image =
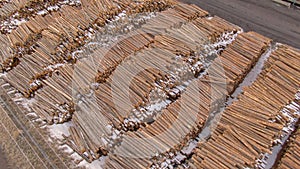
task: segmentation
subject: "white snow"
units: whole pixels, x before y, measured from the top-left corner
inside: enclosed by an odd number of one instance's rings
[[[91,40],[93,38],[93,34],[89,31],[84,35],[90,38]]]
[[[39,11],[35,14],[40,15],[45,15],[49,12],[45,9],[40,11]]]
[[[32,112],[31,113],[27,113],[26,116],[33,117],[38,117],[36,113]]]
[[[59,68],[60,67],[64,66],[64,63],[57,63],[59,64],[50,65],[45,68],[44,69],[44,70],[53,71]]]
[[[50,134],[51,137],[59,139],[63,139],[63,134],[67,136],[71,135],[70,134],[68,128],[69,130],[69,127],[73,126],[73,124],[70,120],[70,122],[66,122],[62,124],[57,124],[49,125],[48,127]]]
[[[88,169],[103,169],[104,163],[105,165],[105,161],[108,157],[106,156],[102,156],[104,157],[101,157],[97,160],[96,160],[91,163],[85,162],[87,161],[83,161],[77,166],[82,167],[86,167]]]
[[[50,6],[46,9],[49,11],[57,11],[59,8],[59,6],[55,5],[54,6]]]
[[[10,22],[13,24],[17,25],[18,26],[22,24],[23,23],[27,22],[27,20],[23,18],[19,19],[21,20],[15,19],[14,19]]]
[[[197,147],[197,143],[198,144],[196,140],[192,140],[188,145],[189,146],[184,147],[181,151],[182,153],[187,155],[191,154],[193,150]]]
[[[2,72],[4,73],[0,73],[0,78],[2,78],[6,77],[7,73],[8,72]]]
[[[235,40],[238,35],[239,34],[243,32],[243,30],[241,30],[236,33],[232,32],[226,32],[221,35],[222,36],[218,38],[217,42],[216,42],[212,44],[205,45],[204,48],[209,51],[211,51],[207,54],[209,55],[216,54],[221,53],[219,52],[223,50],[223,47],[225,47],[229,44],[230,44]]]

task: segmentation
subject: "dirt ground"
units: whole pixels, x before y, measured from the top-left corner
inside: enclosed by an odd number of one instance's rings
[[[241,27],[246,31],[255,31],[263,35],[273,39],[274,41],[287,44],[300,49],[300,9],[288,8],[274,3],[270,0],[204,0],[180,0],[178,1],[189,3],[193,3],[206,10],[212,15],[216,15],[229,21]]]
[[[2,151],[0,147],[0,168],[3,169],[8,169],[7,160],[6,162],[6,157],[4,156]]]

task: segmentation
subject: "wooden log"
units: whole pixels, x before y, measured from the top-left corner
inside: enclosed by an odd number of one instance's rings
[[[299,87],[290,85],[294,83],[289,82],[287,87],[282,87],[283,81],[287,74],[286,71],[279,71],[278,65],[285,56],[283,47],[273,52],[267,62],[268,66],[265,66],[261,74],[255,82],[249,87],[245,88],[243,94],[240,96],[238,101],[236,101],[228,107],[226,109],[215,132],[204,146],[199,147],[197,152],[210,151],[223,151],[222,147],[213,147],[214,149],[209,145],[216,144],[217,139],[219,144],[226,146],[229,151],[234,152],[229,154],[239,154],[238,158],[243,159],[241,163],[233,160],[229,163],[233,163],[237,166],[243,167],[255,165],[255,160],[259,158],[261,153],[271,153],[270,150],[273,144],[273,140],[279,137],[283,126],[287,124],[287,119],[280,122],[271,123],[268,119],[273,118],[281,114],[280,111],[284,105],[294,99],[294,95],[297,91]],[[195,157],[191,159],[192,165],[196,167],[207,167],[209,161],[204,153],[200,159]],[[224,157],[218,156],[216,160],[221,161],[225,158],[229,158],[232,156]],[[239,151],[242,147],[246,148],[241,150],[243,152],[233,151],[232,148],[238,148]],[[290,79],[294,79],[295,75],[288,72]],[[231,45],[237,50],[237,46]],[[249,157],[253,160],[248,161]],[[286,67],[285,69],[290,69],[290,67]],[[249,41],[248,37],[245,42]],[[230,128],[225,129],[228,125]],[[248,160],[247,164],[243,163]],[[279,90],[280,87],[284,90]],[[293,163],[288,165],[293,166]],[[246,160],[242,158],[247,157]],[[255,52],[258,54],[261,52]],[[196,154],[192,156],[198,156]]]

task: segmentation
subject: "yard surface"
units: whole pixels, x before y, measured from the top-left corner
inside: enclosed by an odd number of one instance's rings
[[[0,164],[1,168],[6,169],[8,168],[6,158],[3,154],[2,150],[1,149],[0,147]]]
[[[288,8],[274,3],[270,0],[179,0],[182,2],[188,3],[192,3],[197,5],[203,9],[208,11],[212,15],[216,15],[242,27],[246,31],[254,31],[273,39],[274,41],[287,44],[300,49],[300,9]]]

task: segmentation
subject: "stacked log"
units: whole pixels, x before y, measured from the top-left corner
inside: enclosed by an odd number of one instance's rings
[[[236,42],[231,44],[230,48],[225,49],[222,54],[220,58],[220,61],[223,65],[226,77],[231,77],[227,80],[231,80],[227,82],[227,88],[229,88],[229,91],[233,91],[232,89],[236,88],[241,80],[245,75],[246,74],[241,74],[241,72],[245,72],[245,70],[250,70],[255,64],[263,53],[267,49],[268,45],[264,45],[270,43],[270,39],[269,39],[258,34],[254,32],[249,32],[246,34],[242,34],[236,38]],[[249,64],[249,60],[254,60],[253,64]],[[241,55],[244,57],[234,57],[232,56],[237,56],[235,55]],[[247,48],[246,46],[242,48],[240,47],[247,43]],[[263,46],[264,48],[261,50],[256,50],[259,48]]]
[[[138,58],[147,58],[148,56],[155,57],[159,56],[155,61],[159,60],[163,63],[166,63],[164,67],[168,67],[168,65],[172,62],[170,58],[175,58],[176,54],[177,53],[172,50],[171,49],[169,53],[163,53],[161,49],[166,49],[164,48],[160,48],[160,44],[164,43],[167,46],[171,42],[167,40],[169,39],[163,38],[166,36],[160,35],[158,36],[161,37],[154,40],[157,40],[157,46],[155,43],[151,48],[142,50],[142,51],[135,54],[128,58],[128,63],[134,62],[136,62],[130,59],[136,59],[137,61],[141,60]],[[146,78],[148,79],[140,80],[136,80],[140,83],[149,83],[144,87],[148,86],[148,87],[152,86],[150,89],[144,88],[142,92],[141,93],[137,92],[130,92],[130,94],[133,94],[132,98],[135,98],[135,102],[133,99],[133,107],[137,107],[139,103],[145,101],[145,95],[147,99],[149,92],[154,86],[155,79],[159,78],[162,75],[156,75],[154,74],[159,74],[164,72],[155,71],[153,75],[151,75],[151,71],[153,71],[154,70],[149,70],[149,72],[143,73],[141,74],[145,77],[142,78]],[[99,90],[104,90],[100,93],[106,93],[105,92],[109,93],[110,92],[106,90],[109,88],[110,84],[113,79],[108,78],[106,83],[100,84]],[[119,77],[121,80],[123,75],[125,70],[123,71],[118,70],[118,66],[117,68],[113,73],[114,77]],[[185,41],[185,39],[192,38],[187,35],[186,36],[182,35],[183,40],[173,39],[175,45],[176,44],[183,44]],[[128,116],[126,115],[124,116],[116,115],[117,118],[119,118],[118,121],[122,121],[124,117]],[[112,60],[112,64],[106,64],[109,66],[118,63],[118,60]],[[194,39],[194,46],[200,46],[203,44],[196,44],[198,39]],[[207,34],[205,36],[200,39],[209,39],[211,35]],[[190,30],[190,32],[202,32],[200,31],[202,30],[199,29],[195,30]],[[102,60],[105,64],[111,62],[108,60],[107,62],[104,58],[104,60]],[[123,63],[122,63],[120,67],[125,67],[123,66],[127,64],[127,62]],[[174,49],[179,50],[180,46],[176,47],[174,44]],[[99,100],[103,100],[105,98],[103,94],[99,94],[99,96],[103,96],[103,99],[99,99]],[[100,63],[100,68],[104,67],[104,71],[106,65],[101,65]],[[124,50],[124,48],[118,46],[117,45],[118,49]],[[138,62],[140,63],[140,67],[143,68],[143,63]],[[115,55],[108,55],[111,60],[112,56],[117,56]],[[102,78],[105,75],[104,73],[100,73]],[[119,74],[115,73],[116,71],[119,72],[124,72]],[[157,64],[161,65],[161,63],[153,63],[153,65]],[[127,114],[129,110],[125,111],[122,111]],[[157,54],[156,51],[161,51]],[[180,32],[181,28],[177,31]],[[135,51],[132,48],[131,51]],[[109,52],[114,52],[113,50]],[[106,70],[111,70],[110,68]],[[231,29],[234,30],[234,28]],[[136,78],[139,79],[139,77]],[[190,50],[192,49],[187,49]],[[165,50],[168,51],[170,50]],[[114,57],[117,58],[119,57]]]
[[[82,133],[87,133],[83,140],[89,140],[93,143],[95,147],[101,148],[107,151],[107,147],[100,137],[94,137],[103,135],[103,130],[95,130],[103,125],[103,121],[99,115],[100,114],[110,121],[114,126],[119,128],[125,117],[127,117],[133,108],[137,106],[147,99],[150,92],[154,87],[156,79],[161,79],[163,74],[162,71],[155,69],[145,69],[145,67],[149,67],[149,61],[152,65],[156,65],[159,67],[170,66],[172,63],[172,59],[176,57],[176,55],[170,52],[157,48],[149,48],[151,49],[146,49],[130,57],[130,61],[122,63],[113,73],[113,77],[117,79],[117,81],[113,81],[110,77],[105,83],[101,83],[95,93],[96,98],[96,102],[88,104],[90,111],[82,111],[78,110],[73,116],[72,121],[79,126],[80,126],[77,132]],[[116,108],[112,100],[112,92],[118,93],[119,102],[122,102],[123,106],[119,105],[119,109]],[[126,77],[130,76],[131,73],[135,73],[136,71],[139,72],[131,81],[131,85],[126,81]],[[132,104],[128,104],[128,101],[122,101],[122,99],[126,99],[126,92],[122,89],[126,89],[129,85],[129,98]],[[113,84],[118,86],[117,91],[111,91],[112,82],[118,82],[118,84]],[[98,149],[89,148],[87,151],[91,151],[99,155]],[[136,62],[136,64],[132,66],[132,62]],[[95,159],[96,157],[90,157],[89,158]],[[86,113],[89,113],[88,117]]]
[[[3,71],[2,64],[7,58],[7,57],[11,55],[12,52],[13,54],[13,48],[10,46],[9,41],[7,37],[7,36],[1,34],[0,37],[0,72],[2,72]]]
[[[191,82],[185,91],[179,99],[171,104],[165,109],[157,120],[144,128],[140,128],[137,132],[130,132],[126,133],[123,140],[119,143],[122,146],[116,146],[115,153],[125,151],[124,147],[129,154],[144,154],[142,152],[153,150],[159,151],[159,147],[168,146],[172,147],[159,155],[166,156],[170,152],[175,152],[181,149],[191,138],[195,138],[202,128],[208,117],[210,112],[217,108],[210,102],[213,100],[217,102],[225,95],[225,96],[233,92],[237,85],[242,82],[244,78],[254,65],[270,43],[270,39],[263,37],[252,32],[240,34],[234,42],[225,49],[220,56],[213,61],[212,65],[208,69],[209,74]],[[155,165],[157,162],[154,157],[146,159],[121,157],[116,155],[110,154],[109,158],[106,162],[108,168],[131,168],[133,163],[142,167],[139,168],[145,168]],[[222,85],[214,85],[212,89],[212,83],[216,83],[220,77],[223,77],[228,86],[231,81],[235,81],[234,87],[229,87],[224,90]],[[137,138],[148,138],[150,137],[154,137],[151,143],[146,142],[142,139],[140,143]],[[233,65],[232,69],[226,68],[227,64]],[[228,74],[232,74],[236,72],[236,76],[227,76]],[[217,67],[225,67],[224,72]],[[245,63],[244,67],[238,66],[242,63]],[[214,96],[213,91],[220,94]],[[246,50],[249,51],[245,54],[242,50]],[[226,63],[222,62],[226,59],[228,60]],[[136,142],[132,142],[132,141],[134,137]],[[223,72],[226,76],[221,76]],[[179,140],[181,144],[175,142]]]
[[[147,48],[129,56],[125,61],[120,64],[112,74],[112,77],[118,79],[118,87],[117,91],[113,91],[114,93],[118,93],[118,98],[123,105],[116,109],[112,101],[111,89],[112,81],[117,82],[109,76],[109,77],[105,82],[101,83],[96,92],[96,103],[89,103],[97,110],[89,110],[89,116],[84,112],[79,111],[73,116],[72,121],[80,127],[78,133],[87,133],[87,136],[84,136],[86,140],[91,140],[95,143],[94,147],[100,147],[107,150],[107,146],[97,137],[93,137],[104,134],[99,130],[91,130],[91,128],[100,128],[103,124],[98,120],[91,123],[86,123],[100,118],[99,113],[110,121],[114,127],[120,129],[125,118],[129,117],[131,110],[142,105],[144,102],[148,102],[148,98],[151,90],[153,90],[155,86],[155,82],[164,78],[163,74],[166,74],[162,71],[153,69],[145,69],[151,61],[152,67],[169,67],[172,65],[177,53],[172,50],[168,50],[159,47],[162,43],[166,44],[170,43],[165,39],[169,40],[171,37],[166,38],[162,35],[159,35],[154,39],[158,41],[151,48]],[[200,29],[193,28],[189,32],[196,34],[197,30],[201,34],[208,37],[196,37],[189,43],[202,41],[203,43],[195,45],[199,49],[203,44],[205,40],[207,44],[210,39],[217,39],[209,37],[215,33],[207,34],[203,34]],[[131,75],[133,70],[143,70],[143,71],[138,74],[131,80],[131,84],[129,84],[124,80]],[[233,31],[237,31],[238,27],[222,22],[224,23],[223,27],[228,30]],[[176,41],[178,46],[174,45],[175,50],[177,49],[178,51],[182,49],[180,44],[185,44],[185,42],[177,39],[172,39]],[[123,89],[129,86],[129,94],[130,104],[128,105],[126,101],[121,99],[126,99],[127,93]],[[212,25],[205,27],[215,30]],[[115,54],[108,58],[117,58]],[[97,149],[91,149],[96,155]],[[206,22],[207,19],[203,18],[202,22]],[[103,59],[103,63],[110,62]],[[187,23],[187,25],[191,25],[194,23]],[[115,60],[111,63],[115,64]],[[179,33],[181,28],[178,28]],[[222,34],[222,31],[217,34]],[[102,65],[101,68],[106,66]],[[128,50],[132,52],[132,49]],[[132,63],[136,63],[133,66]],[[118,47],[117,49],[122,49]],[[192,50],[187,48],[187,50]],[[195,51],[191,53],[197,52]]]
[[[73,66],[67,65],[62,68],[62,71],[58,72],[54,72],[51,77],[46,81],[40,82],[43,87],[43,90],[37,92],[36,96],[34,97],[36,101],[31,107],[38,115],[41,119],[46,121],[50,124],[55,123],[59,123],[67,121],[71,118],[71,114],[73,113],[72,94],[73,86],[72,81],[73,83]]]
[[[90,16],[89,12],[95,11],[102,12],[103,16],[101,19],[103,24],[105,23],[108,16],[103,14],[110,12],[109,18],[115,16],[117,13],[122,11],[122,9],[118,9],[113,12],[109,10],[99,9],[83,8],[84,10],[71,7],[65,7],[63,11],[60,11],[58,15],[54,13],[41,18],[41,20],[37,17],[24,24],[27,30],[34,30],[33,35],[40,35],[43,37],[35,42],[36,38],[31,38],[32,42],[36,43],[36,48],[30,49],[31,55],[24,55],[32,58],[24,59],[23,59],[16,55],[7,58],[2,67],[6,70],[12,68],[12,62],[16,57],[20,64],[14,68],[30,71],[30,69],[33,65],[25,61],[24,63],[21,61],[28,60],[32,60],[33,57],[35,61],[40,63],[39,61],[44,63],[37,66],[40,68],[45,68],[50,65],[67,62],[68,61],[75,61],[70,57],[70,53],[85,43],[84,30],[88,29],[91,21],[97,19],[97,15],[93,14],[89,20],[87,20],[85,14]],[[29,86],[31,82],[40,77],[44,77],[48,72],[43,71],[33,72],[29,72],[35,76],[24,76],[16,71],[17,72],[11,71],[8,73],[7,80],[15,87],[25,95],[30,96],[33,91],[30,91]],[[11,40],[13,45],[16,44],[25,44],[23,40]],[[9,36],[13,39],[16,37],[28,37],[21,33],[17,33],[24,36],[14,36],[13,33]],[[151,10],[156,10],[148,7],[139,5],[139,8],[143,8]],[[36,27],[36,25],[41,25],[36,30],[28,26],[30,25]],[[166,2],[162,9],[167,7],[169,3]],[[112,9],[118,5],[111,5],[109,9]],[[155,3],[157,1],[150,1],[151,3]],[[126,10],[130,10],[127,5]],[[13,32],[18,32],[19,28],[18,29]],[[70,23],[68,24],[61,24],[63,23]],[[23,82],[17,82],[21,80]]]
[[[154,19],[149,22],[149,24],[142,26],[142,29],[146,32],[151,33],[155,35],[161,34],[165,32],[167,28],[170,28],[170,26],[177,28],[181,26],[186,21],[192,21],[198,18],[201,18],[207,16],[208,14],[207,12],[199,8],[197,8],[191,5],[184,5],[180,3],[176,5],[175,4],[174,10],[166,11],[161,12],[161,15],[159,15]],[[189,10],[184,10],[187,9]]]
[[[296,130],[296,131],[292,137],[289,141],[288,146],[285,151],[280,160],[279,164],[277,168],[281,169],[296,168],[300,166],[299,160],[300,158],[300,153],[299,155],[300,149],[300,129],[299,126]]]
[[[42,32],[46,29],[48,30],[50,37],[55,36],[60,36],[59,42],[54,45],[57,46],[61,43],[65,48],[71,48],[64,45],[70,45],[69,43],[65,44],[62,44],[65,40],[74,40],[79,36],[84,34],[84,30],[88,28],[89,24],[93,24],[93,23],[98,17],[98,13],[107,15],[112,12],[110,10],[114,10],[116,14],[120,9],[116,10],[118,5],[111,3],[109,9],[97,8],[96,1],[90,5],[93,7],[86,8],[82,7],[81,9],[76,7],[70,6],[64,6],[60,11],[54,12],[45,16],[40,15],[35,17],[31,17],[27,23],[21,24],[18,28],[7,35],[9,39],[11,44],[10,46],[18,46],[28,48],[32,45],[36,43],[37,40],[41,38],[43,34]],[[11,55],[8,60],[13,57],[22,57],[17,54]],[[5,70],[10,68],[10,65],[3,64]],[[102,22],[105,22],[105,18],[101,18]],[[45,40],[46,46],[50,43]],[[9,60],[5,63],[10,63]],[[91,11],[98,11],[96,13]]]
[[[31,91],[41,88],[42,86],[46,87],[48,83],[53,85],[51,87],[47,87],[47,89],[45,92],[42,90],[36,94],[36,98],[37,102],[32,105],[33,109],[44,113],[38,113],[44,116],[41,116],[50,123],[57,122],[63,122],[69,118],[69,114],[66,116],[67,118],[58,118],[63,120],[57,120],[57,116],[52,116],[61,110],[53,105],[72,105],[72,100],[68,99],[63,101],[62,99],[58,102],[48,102],[43,99],[46,94],[52,97],[57,97],[64,98],[66,94],[70,99],[72,92],[64,92],[64,96],[62,91],[70,91],[67,87],[67,89],[58,88],[55,86],[60,86],[60,81],[56,81],[52,79],[46,83],[47,80],[42,80],[42,83],[38,84],[38,86],[34,85],[25,85],[36,82],[33,77],[37,77],[37,72],[47,73],[43,68],[47,65],[46,60],[52,60],[52,58],[46,58],[45,61],[35,59],[35,57],[40,58],[35,55],[38,53],[42,54],[44,51],[49,52],[46,50],[36,52],[31,55],[27,57],[22,58],[22,61],[19,66],[16,67],[15,70],[8,73],[7,80],[12,83],[22,86],[18,90],[23,89],[25,94],[30,95],[34,92]],[[94,60],[98,66],[94,67],[89,67],[86,65],[87,63],[79,65],[76,64],[76,68],[84,74],[86,74],[82,79],[86,79],[87,76],[92,76],[95,68],[98,69],[98,73],[96,77],[96,82],[103,83],[115,69],[120,62],[132,53],[139,50],[153,42],[153,38],[141,30],[140,31],[131,33],[133,35],[121,41],[110,49],[108,53],[102,58],[98,55],[102,55],[103,51],[106,51],[105,47],[99,49],[94,52],[92,56]],[[31,69],[27,69],[27,73],[22,73],[23,70],[21,69],[23,64],[28,64],[25,66]],[[158,14],[163,16],[165,14],[170,16],[170,13],[174,13],[172,8],[163,14]],[[64,72],[64,68],[58,71],[60,72],[67,73],[69,72]],[[93,82],[95,79],[90,78],[88,82]],[[38,64],[34,67],[29,65],[31,64]],[[84,84],[88,89],[90,84]],[[12,73],[17,72],[19,76]],[[48,110],[49,115],[45,114]],[[65,114],[65,112],[61,112],[60,114]],[[174,24],[170,23],[170,27]],[[87,72],[92,72],[88,75]],[[71,107],[72,112],[70,114],[74,111]],[[10,76],[11,73],[14,76]],[[28,82],[24,81],[27,79]],[[52,119],[55,117],[56,120]],[[20,71],[16,71],[20,69]],[[80,78],[76,79],[80,80]],[[66,81],[70,82],[69,80]]]
[[[11,2],[9,1],[11,0],[2,0],[0,3],[0,7],[1,9],[3,5]]]
[[[139,31],[134,31],[133,33],[129,33],[129,37],[120,41],[109,50],[104,56],[105,57],[98,57],[103,55],[101,53],[106,51],[106,48],[101,48],[95,51],[92,57],[93,58],[94,58],[97,63],[98,67],[97,66],[98,72],[95,78],[96,78],[96,82],[101,83],[105,82],[119,64],[126,58],[131,54],[141,50],[146,47],[150,45],[153,41],[153,37],[148,34],[143,32],[144,31],[137,30]]]
[[[180,29],[175,29],[167,30],[167,33],[162,36],[156,36],[155,38],[159,47],[164,48],[180,55],[187,56],[193,51],[197,51],[202,50],[203,45],[200,46],[196,44],[204,44],[208,42],[216,42],[217,38],[221,36],[224,32],[236,32],[240,31],[240,28],[216,16],[210,19],[204,18],[199,18],[187,24],[181,26]],[[208,37],[208,40],[204,38],[202,37]],[[181,41],[181,44],[178,42]],[[178,47],[181,46],[181,48]]]
[[[179,3],[179,4],[175,6],[176,11],[178,11],[178,14],[184,17],[189,20],[196,20],[194,19],[201,17],[199,16],[203,16],[203,13],[205,13],[207,17],[208,13],[207,12],[197,6],[193,4],[190,5],[182,3]]]
[[[77,6],[78,4],[71,1],[63,1],[65,2],[55,0],[47,1],[39,0],[41,1],[14,1],[9,4],[14,4],[14,2],[20,2],[25,3],[11,13],[0,17],[3,17],[1,23],[1,31],[7,39],[6,44],[7,48],[11,48],[14,49],[13,52],[7,53],[3,56],[3,61],[1,61],[1,70],[10,70],[10,68],[14,67],[19,63],[15,61],[24,55],[32,52],[32,45],[36,43],[36,41],[42,37],[42,31],[48,28],[46,27],[53,22],[57,13],[62,14],[65,10],[69,11],[71,10],[78,11],[78,8],[72,6]],[[40,15],[36,15],[37,11],[46,9],[50,12],[54,13],[44,16]],[[26,20],[26,23],[20,23],[12,25],[13,20]],[[82,24],[84,21],[82,18]]]
[[[63,6],[69,5],[72,6],[78,6],[80,5],[80,1],[73,0],[65,1],[51,0],[47,1],[41,0],[37,0],[39,1],[27,1],[25,5],[11,13],[2,17],[2,19],[0,23],[3,27],[1,27],[1,33],[5,34],[10,32],[18,27],[19,25],[18,23],[13,21],[20,20],[22,20],[26,22],[26,20],[28,20],[33,17],[37,15],[45,15],[48,13],[59,10]]]
[[[11,15],[18,13],[17,17],[20,18],[25,18],[29,16],[31,16],[35,14],[39,11],[45,9],[50,6],[59,5],[59,6],[64,5],[75,4],[75,1],[72,3],[72,0],[63,2],[60,0],[46,0],[48,1],[40,0],[13,0],[2,4],[4,5],[2,5],[0,8],[0,12],[1,18],[2,21],[11,17],[13,16]],[[4,2],[6,1],[8,0],[4,0]]]
[[[0,19],[2,20],[13,14],[13,13],[19,9],[20,9],[26,5],[29,1],[30,0],[20,0],[22,1],[17,0],[13,0],[13,1],[2,4],[0,10]]]
[[[237,168],[253,167],[262,154],[269,153],[274,143],[274,140],[280,137],[282,129],[288,122],[281,113],[281,108],[294,99],[296,93],[299,87],[300,78],[299,69],[297,65],[300,55],[299,51],[287,46],[279,46],[271,55],[265,64],[264,69],[256,80],[251,86],[244,88],[243,92],[236,101],[226,108],[220,121],[215,131],[207,142],[199,143],[199,148],[197,148],[189,163],[191,168],[208,168],[212,167],[221,168]],[[248,51],[239,50],[244,53]]]

